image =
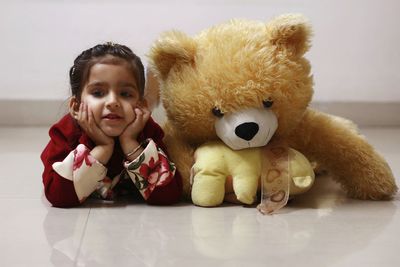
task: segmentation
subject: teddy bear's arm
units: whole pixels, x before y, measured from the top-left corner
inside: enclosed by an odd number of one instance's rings
[[[239,201],[245,204],[252,204],[255,200],[262,166],[261,161],[261,155],[259,149],[254,148],[252,149],[248,149],[236,151],[229,150],[226,157],[227,163],[230,167],[229,172],[232,174],[233,188],[236,196]]]
[[[182,138],[180,138],[178,134],[176,134],[171,126],[168,123],[163,127],[165,132],[164,142],[167,148],[168,154],[171,161],[175,163],[176,167],[182,178],[183,190],[183,194],[185,198],[190,199],[190,171],[192,166],[194,162],[194,149],[188,144],[184,142]]]
[[[312,165],[304,155],[298,151],[291,148],[289,150],[289,171],[291,180],[290,183],[290,195],[295,195],[304,193],[310,189],[314,182],[315,176]]]
[[[227,169],[225,153],[224,153],[227,149],[222,145],[218,143],[210,143],[199,147],[195,153],[195,164],[193,165],[191,198],[195,205],[207,207],[217,206],[223,203],[225,193],[225,182],[226,178],[229,174]]]
[[[364,137],[360,135],[352,128],[338,120],[327,114],[310,109],[309,108],[306,112],[302,121],[294,131],[290,138],[291,145],[306,155],[309,159],[316,160],[328,168],[332,173],[335,179],[342,184],[343,188],[348,192],[349,196],[361,199],[369,199],[378,200],[391,198],[397,190],[394,178],[390,168],[384,159],[375,151],[371,145],[367,143]]]

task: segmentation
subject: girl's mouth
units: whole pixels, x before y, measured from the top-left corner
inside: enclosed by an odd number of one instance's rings
[[[122,117],[116,114],[108,114],[104,116],[103,115],[103,119],[113,120],[117,120],[122,119]]]

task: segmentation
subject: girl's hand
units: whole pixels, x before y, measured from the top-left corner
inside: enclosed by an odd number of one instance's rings
[[[136,116],[134,120],[126,127],[123,133],[119,136],[119,140],[122,148],[125,154],[128,153],[134,149],[138,144],[137,140],[138,136],[143,129],[147,122],[150,117],[151,113],[147,106],[144,106],[140,107],[134,108],[134,111]]]
[[[80,126],[94,143],[99,146],[113,146],[114,144],[114,140],[113,138],[108,136],[101,130],[97,124],[94,119],[93,113],[89,108],[87,104],[82,102],[80,105],[78,113],[76,117],[77,121]]]

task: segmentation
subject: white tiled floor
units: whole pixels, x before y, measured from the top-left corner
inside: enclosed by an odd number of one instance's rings
[[[2,170],[0,176],[0,266],[202,266],[344,266],[399,266],[400,262],[400,196],[389,202],[358,201],[347,199],[338,186],[327,177],[319,177],[311,192],[296,199],[278,215],[262,216],[255,209],[228,205],[217,208],[200,208],[185,203],[172,207],[154,207],[139,203],[124,202],[114,205],[90,204],[79,208],[67,209],[51,208],[42,196],[41,165],[39,154],[48,140],[46,128],[0,128],[0,159]],[[361,129],[369,140],[388,160],[400,185],[400,128]]]

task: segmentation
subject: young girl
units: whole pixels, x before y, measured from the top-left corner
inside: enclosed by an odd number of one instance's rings
[[[58,207],[71,207],[83,203],[87,197],[92,196],[107,200],[113,200],[117,195],[140,193],[148,204],[171,204],[177,202],[180,198],[182,190],[181,178],[175,170],[174,164],[168,160],[162,140],[164,131],[152,119],[143,96],[145,81],[143,64],[139,58],[126,46],[111,43],[101,44],[82,52],[75,60],[70,70],[70,82],[72,94],[69,106],[69,113],[51,127],[49,134],[51,139],[41,155],[44,166],[43,179],[45,195],[52,205]]]

